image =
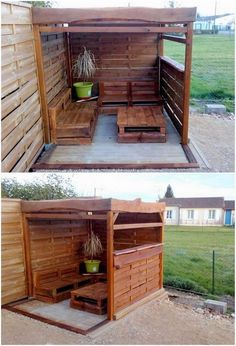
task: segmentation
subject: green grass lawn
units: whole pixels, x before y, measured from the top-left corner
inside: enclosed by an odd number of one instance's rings
[[[165,226],[165,232],[164,265],[164,282],[172,285],[172,282],[178,280],[182,281],[187,280],[191,280],[197,285],[191,290],[204,291],[211,293],[212,283],[212,251],[215,250],[215,294],[219,295],[224,294],[234,295],[234,231],[232,228],[220,227],[204,227],[172,226]]]
[[[191,92],[191,97],[197,99],[214,99],[223,101],[229,111],[233,111],[234,105],[234,35],[195,35],[193,39],[193,52],[192,69]],[[184,45],[175,42],[165,41],[164,46],[164,54],[181,63],[184,63]]]

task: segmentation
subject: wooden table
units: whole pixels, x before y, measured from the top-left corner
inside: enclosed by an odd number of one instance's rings
[[[125,143],[148,142],[166,142],[166,123],[163,114],[162,110],[162,106],[138,106],[136,107],[122,107],[118,108],[117,120],[118,130],[118,142]]]
[[[71,297],[70,306],[77,309],[93,313],[98,314],[98,315],[105,314],[107,309],[107,284],[105,283],[99,282],[94,284],[93,284],[71,291]]]

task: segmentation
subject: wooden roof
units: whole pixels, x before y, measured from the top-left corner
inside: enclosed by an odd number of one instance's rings
[[[90,211],[103,211],[126,212],[135,212],[150,213],[163,212],[165,208],[165,203],[158,203],[156,202],[152,203],[142,202],[140,198],[132,201],[113,199],[112,198],[106,199],[95,199],[68,199],[54,200],[26,201],[22,201],[22,211],[26,213],[39,212],[67,210]]]
[[[119,8],[97,8],[93,9],[89,8],[85,9],[77,8],[36,8],[32,8],[32,14],[33,24],[56,24],[71,23],[80,21],[94,21],[94,23],[101,24],[101,21],[117,22],[118,21],[143,21],[148,23],[153,22],[157,24],[173,24],[193,22],[196,18],[196,7],[190,8],[147,8],[143,7]]]

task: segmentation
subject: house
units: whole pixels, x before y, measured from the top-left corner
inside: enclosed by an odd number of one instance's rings
[[[220,226],[224,225],[225,215],[224,217],[225,211],[224,212],[225,203],[223,197],[199,197],[195,198],[165,198],[160,200],[160,202],[166,202],[165,221],[166,225],[176,225],[213,226]]]
[[[203,17],[199,16],[196,21],[193,25],[194,32],[198,34],[207,33],[205,34],[216,33],[229,33],[234,31],[235,29],[235,16],[234,14],[226,13],[227,14],[212,16],[207,16]]]
[[[233,200],[226,200],[225,203],[225,213],[224,224],[228,226],[232,226],[235,225],[235,201]]]

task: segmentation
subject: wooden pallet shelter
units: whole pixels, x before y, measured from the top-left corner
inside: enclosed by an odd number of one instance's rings
[[[72,290],[79,286],[68,287],[72,282],[77,283],[76,276],[82,274],[75,271],[72,267],[81,266],[84,258],[81,247],[87,237],[90,228],[101,238],[104,250],[100,258],[103,272],[106,273],[107,281],[107,315],[110,320],[119,318],[140,303],[163,293],[163,215],[165,207],[165,203],[145,203],[140,200],[128,201],[112,199],[79,199],[44,201],[27,201],[3,199],[2,250],[2,269],[4,274],[2,282],[2,293],[3,305],[21,299],[34,296],[40,300],[40,289],[35,296],[35,280],[43,280],[48,290],[52,285],[54,290],[63,279],[63,285]],[[61,291],[54,302],[68,298],[68,291]],[[20,250],[20,257],[16,256],[16,261],[10,260],[10,254],[14,251],[16,255]],[[17,290],[14,284],[17,276],[21,289]],[[10,242],[14,238],[19,242]],[[52,281],[48,285],[48,278]],[[51,280],[53,275],[55,280]]]
[[[188,146],[188,132],[192,42],[193,31],[192,26],[196,16],[196,8],[177,8],[171,9],[141,8],[108,8],[86,9],[31,8],[27,5],[15,4],[8,1],[2,5],[4,11],[3,24],[3,36],[2,43],[4,47],[4,73],[3,84],[4,88],[3,101],[3,146],[3,171],[17,171],[28,170],[41,152],[43,145],[55,142],[55,130],[50,119],[49,108],[55,97],[67,87],[71,88],[75,80],[72,75],[72,63],[74,59],[81,51],[84,46],[94,54],[97,67],[93,81],[95,85],[93,92],[102,94],[104,83],[110,83],[110,87],[106,88],[106,92],[111,95],[116,95],[114,89],[119,90],[121,84],[126,83],[128,87],[126,96],[128,104],[152,101],[162,98],[164,107],[180,136],[182,146]],[[179,64],[164,55],[164,45],[165,39],[185,45],[185,60],[184,65]],[[117,109],[117,102],[104,102],[100,98],[99,113],[110,113]],[[30,73],[27,63],[35,74],[35,84],[29,77]],[[32,110],[34,105],[34,119],[29,119],[32,113],[28,111],[28,105]],[[70,138],[76,136],[70,134],[71,128],[66,135]],[[155,85],[153,90],[149,89],[151,84]],[[89,132],[93,134],[93,125]],[[75,139],[73,143],[81,142]],[[11,60],[7,59],[11,53]],[[10,71],[12,78],[8,78]],[[38,106],[36,111],[36,98]],[[32,53],[29,58],[30,49]],[[10,84],[13,80],[15,84]]]

